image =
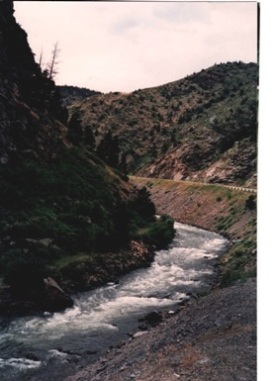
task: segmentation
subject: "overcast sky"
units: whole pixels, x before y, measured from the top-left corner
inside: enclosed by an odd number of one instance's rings
[[[42,50],[44,65],[49,61],[54,44],[58,41],[60,49],[58,72],[55,83],[86,87],[104,92],[115,91],[129,92],[139,88],[151,87],[179,79],[217,63],[240,60],[246,62],[257,62],[257,3],[229,2],[113,2],[59,2],[19,1],[14,3],[16,19],[28,34],[29,43],[38,60]]]

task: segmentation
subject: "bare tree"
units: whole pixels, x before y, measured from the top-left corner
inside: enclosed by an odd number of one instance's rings
[[[57,61],[60,50],[58,44],[58,42],[56,42],[53,49],[52,53],[52,57],[50,62],[49,62],[47,66],[48,74],[49,78],[52,79],[53,79],[56,74],[58,73],[57,68],[58,61]]]
[[[42,48],[40,53],[39,60],[39,65],[42,71],[43,59],[43,50]]]

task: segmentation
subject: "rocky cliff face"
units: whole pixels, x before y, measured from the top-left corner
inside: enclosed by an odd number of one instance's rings
[[[54,83],[41,72],[39,65],[35,62],[33,54],[28,44],[26,32],[17,24],[13,14],[14,13],[12,1],[5,0],[0,2],[0,112],[1,116],[0,129],[0,161],[4,163],[8,161],[10,153],[15,151],[26,152],[47,156],[51,155],[51,151],[59,145],[60,137],[64,135],[65,127],[59,122],[66,119],[66,112],[59,107],[58,96]]]

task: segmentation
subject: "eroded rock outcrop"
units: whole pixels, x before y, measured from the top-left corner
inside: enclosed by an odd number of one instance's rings
[[[41,72],[39,65],[35,62],[34,55],[29,46],[26,32],[16,22],[14,17],[13,2],[9,0],[0,1],[0,113],[1,117],[0,130],[0,162],[4,163],[8,161],[10,153],[17,151],[24,151],[28,154],[36,155],[51,156],[59,144],[60,138],[65,132],[65,128],[60,121],[65,121],[66,117],[66,112],[60,108],[59,96],[55,88],[54,82]]]

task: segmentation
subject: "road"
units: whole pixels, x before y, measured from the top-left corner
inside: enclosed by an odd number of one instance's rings
[[[211,186],[218,186],[226,188],[240,191],[253,193],[257,193],[257,189],[252,188],[248,188],[237,186],[228,185],[219,183],[208,183],[195,181],[181,180],[162,179],[158,178],[147,178],[135,176],[129,176],[131,180],[132,179],[141,179],[150,181],[153,180],[157,181],[160,180],[170,181],[176,183],[184,183],[188,185],[192,185]]]

